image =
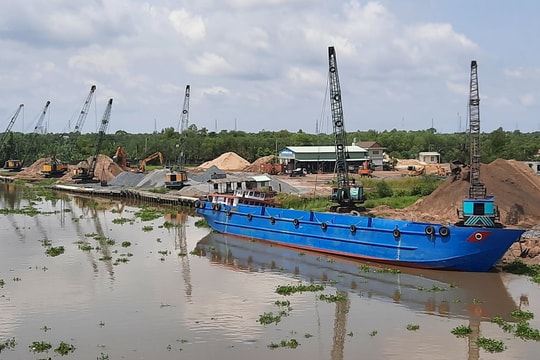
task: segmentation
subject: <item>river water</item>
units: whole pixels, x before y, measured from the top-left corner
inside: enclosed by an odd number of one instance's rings
[[[183,211],[144,222],[136,213],[143,204],[128,204],[116,199],[96,199],[60,193],[59,198],[27,200],[28,194],[24,187],[0,183],[0,285],[0,344],[8,344],[0,353],[0,360],[61,358],[76,359],[306,359],[537,359],[540,345],[537,341],[519,339],[490,320],[498,316],[513,327],[517,323],[511,312],[518,309],[538,315],[527,322],[531,329],[540,329],[540,287],[524,276],[501,273],[462,273],[391,268],[266,245],[259,242],[210,233],[208,229],[195,226],[198,217]],[[502,341],[505,349],[502,353],[490,353],[476,344],[480,338]],[[282,295],[275,292],[280,287],[290,286],[293,290],[308,284],[324,285],[321,290]],[[33,342],[47,342],[53,347],[47,352],[32,352]],[[63,341],[75,349],[64,357],[54,351]],[[469,326],[471,335],[458,338],[451,330]],[[64,247],[63,254],[52,256],[46,250]],[[269,324],[262,323],[268,318],[275,320]]]

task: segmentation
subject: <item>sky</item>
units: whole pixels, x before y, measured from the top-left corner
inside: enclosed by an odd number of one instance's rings
[[[0,132],[4,132],[20,104],[24,104],[11,131],[33,132],[47,101],[51,102],[43,121],[42,130],[55,133],[72,131],[92,85],[97,87],[81,132],[97,132],[109,98],[113,100],[108,132],[149,133],[171,127],[180,131],[186,85],[190,85],[188,124],[216,132],[236,130],[251,132],[287,130],[291,132],[330,133],[332,129],[328,88],[328,47],[335,47],[343,106],[345,131],[424,130],[434,127],[440,134],[464,131],[467,125],[471,59],[478,62],[481,132],[490,132],[499,128],[509,131],[531,132],[540,130],[540,42],[536,37],[540,35],[540,2],[532,0],[383,0],[379,1],[339,0],[50,0],[46,2],[20,0],[0,2]]]

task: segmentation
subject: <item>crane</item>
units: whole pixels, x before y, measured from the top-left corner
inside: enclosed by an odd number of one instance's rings
[[[78,132],[80,133],[84,124],[84,122],[88,114],[88,110],[90,106],[96,89],[96,85],[92,85],[89,93],[84,103],[80,113],[74,129],[74,132]]]
[[[100,128],[97,137],[94,154],[88,168],[80,168],[76,169],[73,177],[72,177],[75,183],[89,183],[98,182],[99,180],[95,178],[95,171],[97,163],[97,160],[99,153],[109,122],[112,106],[113,98],[109,99],[109,100],[102,119]]]
[[[11,118],[5,131],[0,139],[0,151],[3,150],[4,146],[7,142],[7,138],[10,133],[13,126],[21,110],[24,106],[24,104],[20,104],[18,108],[14,114]],[[18,160],[8,160],[4,163],[4,168],[11,171],[19,171],[22,167],[22,161]],[[11,149],[8,149],[7,154],[8,156],[12,152]]]
[[[179,170],[174,171],[174,169],[166,174],[165,187],[169,189],[180,189],[184,186],[187,179],[187,173],[183,169],[185,162],[185,153],[186,131],[189,125],[189,105],[190,89],[190,85],[187,85],[185,91],[184,102],[181,117],[179,129],[179,152],[180,150],[178,161],[179,166]]]
[[[34,128],[34,134],[41,133],[41,134],[45,133],[45,132],[42,125],[49,106],[50,105],[50,101],[47,101],[39,117],[35,127]]]
[[[335,142],[336,164],[335,170],[336,174],[337,184],[332,190],[331,201],[338,204],[330,207],[330,211],[335,212],[350,212],[360,210],[364,209],[358,205],[364,203],[365,198],[362,185],[354,182],[351,185],[348,175],[348,171],[346,147],[347,141],[344,126],[343,108],[342,104],[340,83],[338,73],[336,54],[334,47],[328,47],[329,67],[329,80],[331,108],[334,138]]]
[[[477,61],[472,59],[471,63],[470,84],[469,109],[469,135],[470,157],[470,184],[468,198],[463,201],[462,213],[458,212],[459,222],[455,225],[466,226],[493,227],[500,227],[504,226],[499,222],[500,215],[493,196],[488,196],[486,188],[480,179],[480,110],[479,105],[480,101],[479,94],[477,68]]]

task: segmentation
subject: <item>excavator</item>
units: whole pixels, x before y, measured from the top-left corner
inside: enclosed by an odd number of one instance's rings
[[[10,133],[13,126],[21,110],[24,106],[24,104],[20,104],[18,108],[12,117],[8,125],[6,130],[2,136],[0,140],[0,151],[3,150],[4,146],[7,142],[7,138]],[[23,165],[23,160],[18,160],[8,159],[4,165],[4,169],[11,171],[20,171]]]
[[[91,161],[88,167],[80,167],[74,170],[74,174],[72,177],[74,183],[95,183],[101,181],[95,177],[95,171],[97,163],[97,160],[101,147],[109,122],[111,111],[113,99],[109,99],[108,104],[104,113],[99,131],[96,142],[95,151]],[[102,180],[102,186],[104,183]]]
[[[122,148],[121,146],[118,146],[114,156],[113,157],[113,161],[121,167],[125,171],[129,169],[129,167],[126,154]]]
[[[357,173],[362,177],[372,177],[373,175],[373,170],[371,169],[370,162],[369,160],[365,160],[362,165],[362,167],[358,169]]]
[[[331,109],[336,152],[336,170],[337,186],[332,188],[331,201],[337,204],[329,207],[330,212],[347,213],[352,213],[356,214],[360,211],[366,210],[360,205],[364,203],[365,199],[364,189],[362,184],[355,183],[355,180],[349,181],[346,147],[347,142],[344,127],[343,111],[340,86],[337,65],[336,55],[334,47],[328,47],[329,63],[329,81],[330,89]]]
[[[151,161],[158,158],[162,167],[164,164],[164,158],[161,152],[158,151],[150,155],[141,161],[138,167],[137,171],[142,173],[146,171],[146,164]]]

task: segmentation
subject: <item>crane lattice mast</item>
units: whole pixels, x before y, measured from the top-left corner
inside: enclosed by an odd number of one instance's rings
[[[103,116],[97,138],[94,154],[90,165],[88,174],[91,179],[94,176],[97,162],[97,159],[99,155],[99,151],[101,150],[101,146],[103,142],[109,123],[111,112],[113,100],[112,98],[109,100]]]
[[[479,102],[480,102],[478,85],[477,70],[477,62],[472,59],[471,64],[470,93],[469,104],[469,117],[470,155],[470,177],[469,198],[474,199],[482,199],[486,197],[486,189],[484,184],[480,180],[480,119]]]
[[[43,129],[42,125],[49,106],[50,105],[50,101],[47,101],[42,111],[34,129],[34,132],[35,134],[40,133],[45,133],[45,131]]]
[[[186,132],[188,128],[189,124],[189,105],[190,89],[190,85],[186,85],[185,94],[183,108],[181,116],[180,126],[179,133],[180,133],[179,146],[180,150],[178,162],[181,170],[182,170],[185,162],[185,152]]]
[[[341,97],[341,91],[338,73],[336,55],[334,47],[328,47],[329,63],[329,77],[330,95],[333,130],[335,138],[336,158],[336,169],[337,185],[338,189],[346,189],[349,187],[348,168],[346,157],[346,133],[344,129],[344,124],[343,109]]]
[[[12,117],[0,141],[0,149],[3,147],[4,143],[6,140],[9,133],[10,133],[13,126],[21,110],[24,106],[24,104],[20,104],[18,108]]]
[[[92,99],[96,89],[96,85],[92,85],[89,93],[82,108],[75,126],[74,131],[75,132],[81,132],[81,130],[83,126],[88,113],[88,110],[92,101]]]

